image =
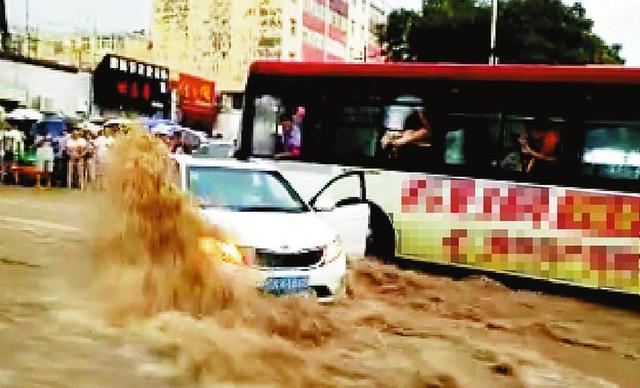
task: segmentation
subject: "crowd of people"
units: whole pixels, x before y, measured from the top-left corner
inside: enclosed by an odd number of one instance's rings
[[[103,129],[96,133],[79,127],[72,127],[57,136],[45,135],[36,135],[33,140],[35,148],[35,166],[32,166],[31,171],[35,170],[35,182],[38,187],[44,183],[49,187],[53,186],[86,189],[87,184],[92,184],[97,188],[102,187],[102,172],[108,159],[108,148],[114,141],[113,133]],[[24,166],[19,165],[17,156],[20,152],[15,145],[15,138],[1,137],[0,146],[3,150],[2,183],[20,183],[20,177],[25,170]]]
[[[98,131],[76,126],[70,126],[58,136],[36,134],[34,138],[30,139],[35,149],[35,154],[31,164],[20,163],[20,156],[25,154],[25,143],[28,142],[24,133],[18,130],[4,131],[0,134],[0,184],[23,184],[25,175],[35,178],[35,186],[59,187],[76,188],[83,190],[90,188],[102,190],[104,186],[104,172],[109,159],[109,149],[115,141],[115,136],[125,129],[118,127],[101,127]],[[165,144],[169,153],[187,153],[192,148],[188,142],[184,142],[181,134],[172,135],[164,134],[156,134],[157,138]]]

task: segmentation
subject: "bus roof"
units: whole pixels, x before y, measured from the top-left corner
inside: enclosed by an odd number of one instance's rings
[[[347,77],[408,78],[415,78],[452,80],[487,81],[516,81],[590,83],[629,84],[640,84],[640,68],[606,65],[563,66],[557,65],[489,65],[402,63],[351,63],[329,62],[300,62],[258,61],[253,63],[250,69],[250,75],[290,76],[309,77]]]

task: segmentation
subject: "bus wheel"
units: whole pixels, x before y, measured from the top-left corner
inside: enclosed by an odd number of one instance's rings
[[[386,263],[395,258],[395,233],[391,222],[388,217],[378,205],[370,203],[369,230],[367,236],[365,255],[369,257],[374,257],[379,259]]]

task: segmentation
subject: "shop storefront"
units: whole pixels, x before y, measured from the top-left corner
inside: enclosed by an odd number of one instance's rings
[[[114,55],[107,55],[97,67],[93,76],[93,86],[94,102],[102,114],[124,112],[135,113],[145,116],[160,118],[170,118],[171,104],[171,94],[169,88],[169,68]]]

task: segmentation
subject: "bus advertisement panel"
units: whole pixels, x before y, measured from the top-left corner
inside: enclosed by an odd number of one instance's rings
[[[287,64],[264,62],[253,65],[247,88],[239,157],[273,158],[287,179],[320,210],[367,202],[370,208],[366,253],[383,257],[396,255],[408,259],[467,266],[640,294],[640,115],[633,103],[640,97],[640,69],[593,67],[348,64]],[[320,197],[311,197],[331,179],[352,170],[363,170],[362,174],[345,174],[324,188]]]

